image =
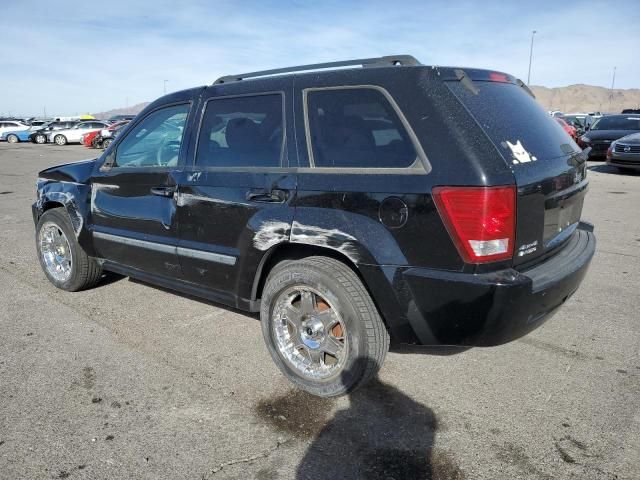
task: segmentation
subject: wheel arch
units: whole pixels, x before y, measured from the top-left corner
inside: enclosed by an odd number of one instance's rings
[[[387,329],[395,340],[412,343],[415,339],[412,332],[407,329],[406,316],[399,300],[393,292],[394,288],[393,281],[395,268],[391,267],[389,271],[384,271],[383,267],[375,266],[360,266],[342,252],[326,247],[300,243],[283,242],[271,248],[264,254],[256,270],[251,293],[251,300],[252,310],[259,311],[262,292],[268,276],[273,267],[284,260],[296,260],[312,256],[322,256],[336,259],[352,270],[360,280],[376,307]]]

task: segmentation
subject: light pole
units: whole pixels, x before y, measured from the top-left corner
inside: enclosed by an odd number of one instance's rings
[[[609,98],[609,114],[611,111],[612,102],[613,96],[613,92],[615,84],[615,80],[616,72],[617,67],[614,66],[613,73],[612,81]]]
[[[534,40],[534,37],[537,32],[538,31],[534,30],[532,32],[531,38],[530,53],[529,64],[527,80],[527,87],[530,83],[530,79],[532,60],[532,56]]]
[[[164,82],[164,93],[166,96],[166,88],[168,80],[165,79],[163,82]]]

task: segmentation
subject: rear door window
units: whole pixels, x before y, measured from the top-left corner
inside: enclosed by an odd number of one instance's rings
[[[312,160],[312,166],[320,168],[355,168],[359,169],[380,168],[405,168],[413,166],[418,160],[418,153],[406,128],[393,106],[380,90],[370,87],[340,87],[336,88],[305,90],[307,115],[307,128],[308,144]]]
[[[280,93],[212,99],[207,103],[199,135],[196,157],[196,166],[204,167],[280,167],[284,146],[283,97]]]

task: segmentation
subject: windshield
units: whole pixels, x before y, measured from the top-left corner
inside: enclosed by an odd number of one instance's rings
[[[591,128],[591,130],[640,130],[640,117],[601,117]]]

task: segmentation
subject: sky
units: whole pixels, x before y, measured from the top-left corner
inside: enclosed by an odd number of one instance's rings
[[[412,54],[426,65],[451,65],[492,69],[508,72],[526,81],[532,30],[536,30],[530,84],[556,87],[579,83],[611,87],[613,68],[617,66],[615,88],[640,88],[640,1],[541,0],[522,2],[494,1],[461,2],[411,1],[298,1],[112,0],[108,2],[23,0],[2,2],[0,20],[0,115],[50,115],[71,115],[97,112],[153,100],[166,92],[209,84],[222,75],[303,64],[395,54]]]

